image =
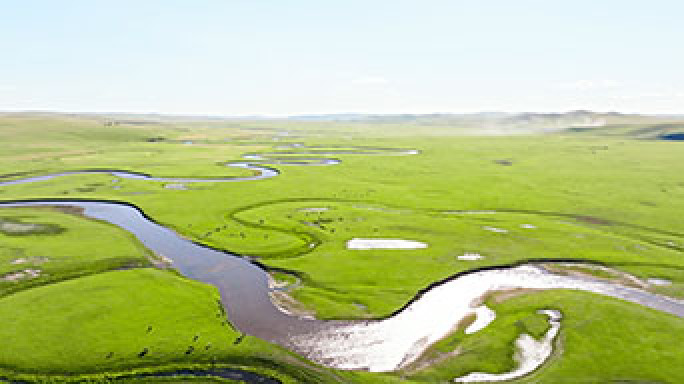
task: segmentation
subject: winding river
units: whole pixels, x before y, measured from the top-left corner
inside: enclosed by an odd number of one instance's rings
[[[631,287],[587,276],[568,276],[555,273],[538,264],[529,264],[507,267],[478,270],[462,274],[433,286],[418,296],[394,316],[381,320],[347,321],[324,321],[292,315],[275,305],[271,297],[275,289],[270,287],[270,277],[262,268],[242,257],[195,243],[156,223],[138,208],[128,203],[110,201],[45,199],[43,200],[0,202],[0,207],[35,207],[39,206],[78,207],[83,216],[108,222],[130,232],[149,249],[171,260],[173,267],[185,276],[218,287],[229,321],[242,332],[279,344],[323,365],[341,369],[364,369],[377,372],[397,370],[413,362],[431,345],[446,336],[468,317],[476,316],[476,321],[468,327],[473,333],[485,327],[493,320],[492,313],[483,303],[483,297],[492,292],[516,289],[567,289],[584,291],[617,298],[684,318],[684,302]],[[139,178],[154,181],[193,182],[238,181],[238,178],[220,179],[155,178],[150,176],[127,172],[115,176]],[[288,161],[283,153],[274,152],[266,154],[246,154],[250,162],[244,164],[254,169],[262,169],[257,161],[267,162]],[[9,181],[0,184],[5,185],[40,181],[68,174],[102,172],[113,174],[120,171],[77,171]],[[325,152],[325,154],[353,153],[349,149]],[[254,178],[272,177],[278,171],[272,170],[271,176],[258,175]],[[322,156],[322,151],[313,151]]]
[[[271,299],[268,274],[258,266],[241,257],[195,243],[156,223],[136,207],[126,203],[82,200],[41,200],[0,203],[0,207],[66,206],[80,208],[84,216],[108,222],[132,233],[149,249],[171,260],[174,268],[189,278],[211,284],[218,288],[228,317],[236,328],[248,334],[282,345],[326,366],[344,369],[367,369],[373,371],[392,371],[411,363],[429,346],[449,334],[459,322],[472,315],[481,316],[479,301],[490,292],[515,289],[569,289],[586,291],[609,296],[636,303],[661,311],[684,317],[684,302],[638,289],[589,277],[567,276],[553,273],[535,264],[483,270],[464,274],[435,286],[421,295],[399,313],[387,319],[368,321],[324,321],[299,317],[288,314],[275,305]]]
[[[264,165],[293,165],[297,166],[314,165],[333,165],[338,164],[342,161],[327,156],[346,155],[408,155],[420,153],[416,150],[370,147],[329,147],[305,146],[299,143],[292,144],[278,147],[284,149],[290,148],[292,150],[261,153],[247,153],[242,156],[246,161],[227,162],[222,165],[226,166],[247,169],[254,172],[254,176],[238,177],[211,178],[169,177],[157,177],[142,173],[124,170],[104,169],[92,169],[68,171],[30,177],[0,181],[0,186],[4,186],[40,182],[56,178],[73,175],[94,174],[105,174],[121,178],[171,183],[205,183],[234,182],[251,181],[271,178],[278,175],[280,171]],[[306,155],[326,156],[327,157],[312,157]]]

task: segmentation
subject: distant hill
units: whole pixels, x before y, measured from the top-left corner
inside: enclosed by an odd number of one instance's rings
[[[416,134],[429,135],[504,135],[527,134],[566,134],[628,137],[638,139],[684,140],[684,115],[644,115],[578,110],[564,113],[517,113],[489,112],[466,114],[437,113],[433,114],[325,114],[303,115],[279,118],[254,116],[244,117],[216,116],[195,116],[148,114],[112,113],[4,112],[0,112],[0,117],[82,120],[94,120],[111,125],[129,125],[138,126],[158,124],[181,124],[199,122],[215,124],[235,124],[252,129],[272,129],[292,132],[313,130],[321,134],[325,134],[408,135]]]
[[[607,136],[619,136],[643,139],[684,140],[684,115],[648,115],[626,114],[614,112],[596,112],[580,110],[562,113],[513,113],[491,112],[468,114],[406,114],[384,115],[350,114],[292,116],[288,120],[307,122],[317,122],[394,125],[399,124],[410,126],[436,126],[441,132],[446,127],[451,127],[461,133],[476,134],[510,134],[555,133]]]

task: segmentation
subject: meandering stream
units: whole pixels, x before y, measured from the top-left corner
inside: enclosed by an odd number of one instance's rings
[[[536,264],[476,271],[462,275],[438,285],[423,294],[395,316],[382,320],[360,321],[324,321],[299,317],[288,314],[276,306],[270,298],[269,275],[260,267],[241,257],[197,244],[154,222],[139,209],[127,203],[78,200],[42,200],[0,203],[1,207],[67,206],[81,208],[83,216],[106,221],[132,233],[149,249],[171,260],[174,268],[189,278],[211,284],[218,288],[228,317],[236,328],[246,333],[287,347],[318,363],[341,369],[367,369],[373,371],[390,371],[398,369],[412,362],[433,343],[446,336],[467,316],[480,313],[478,300],[491,291],[517,289],[569,289],[586,291],[618,298],[679,316],[684,318],[684,302],[638,289],[589,277],[566,276],[553,273]]]
[[[89,169],[60,172],[30,177],[12,179],[3,181],[0,178],[0,186],[4,186],[40,182],[71,175],[90,174],[106,174],[121,178],[170,183],[214,183],[251,181],[271,178],[278,175],[279,171],[265,165],[290,165],[294,166],[311,165],[333,165],[341,163],[339,159],[327,157],[310,157],[305,155],[327,156],[346,155],[406,155],[417,154],[418,150],[369,147],[347,147],[341,148],[331,147],[306,146],[299,144],[280,147],[292,149],[285,151],[258,153],[247,153],[241,156],[247,161],[226,162],[222,165],[250,170],[256,173],[252,176],[216,178],[188,177],[157,177],[142,173],[124,170],[106,169]]]
[[[186,277],[213,285],[218,288],[229,320],[238,329],[248,334],[282,345],[320,364],[341,369],[366,369],[372,371],[392,371],[402,368],[414,361],[431,345],[449,334],[455,326],[471,315],[477,316],[475,331],[486,327],[493,319],[493,312],[480,302],[489,292],[516,289],[568,289],[585,291],[621,299],[684,318],[684,301],[670,298],[597,278],[560,275],[535,264],[480,270],[466,273],[436,285],[416,298],[400,312],[385,320],[347,321],[327,321],[298,317],[287,313],[273,303],[271,296],[275,289],[269,287],[269,276],[262,268],[239,256],[195,243],[156,223],[138,208],[128,203],[109,201],[44,199],[43,200],[0,202],[0,208],[48,206],[77,207],[84,216],[109,222],[131,233],[147,248],[171,260],[173,266]],[[0,186],[41,181],[77,173],[108,173],[116,176],[164,182],[214,182],[256,180],[277,175],[278,171],[261,166],[262,163],[285,164],[291,160],[293,165],[304,160],[279,156],[309,154],[326,155],[360,153],[342,149],[325,152],[314,150],[297,152],[257,154],[244,155],[251,161],[232,165],[256,170],[261,173],[253,177],[216,179],[184,178],[160,178],[132,172],[96,170],[73,171],[0,182]],[[305,158],[315,164],[326,164],[324,159]],[[367,149],[367,154],[390,151],[387,149]],[[416,152],[398,151],[403,155]]]

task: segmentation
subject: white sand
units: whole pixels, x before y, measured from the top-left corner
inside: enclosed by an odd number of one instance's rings
[[[36,269],[27,269],[25,270],[16,272],[8,274],[4,276],[0,277],[0,280],[9,281],[13,281],[11,282],[17,281],[28,278],[35,278],[41,276],[41,271]]]
[[[497,233],[508,233],[509,231],[505,229],[497,228],[488,226],[484,226],[483,229],[489,231]]]
[[[187,186],[185,184],[179,183],[176,183],[172,184],[168,184],[164,185],[164,188],[168,189],[179,190],[187,190]]]
[[[306,212],[322,212],[327,211],[330,209],[326,207],[312,207],[310,208],[303,208],[299,209],[299,211]]]
[[[28,263],[36,264],[48,262],[49,260],[48,258],[44,257],[31,257],[29,258],[19,258],[11,261],[10,264],[16,265]]]
[[[464,253],[466,254],[457,257],[459,261],[460,260],[467,261],[472,261],[479,260],[483,258],[483,256],[477,253]]]
[[[398,239],[380,239],[358,238],[354,238],[347,241],[346,245],[347,249],[361,250],[380,249],[416,249],[427,248],[428,244],[419,241]]]
[[[18,234],[27,233],[33,231],[40,230],[41,226],[38,224],[28,223],[6,222],[0,221],[0,231],[9,233],[10,234]]]
[[[467,327],[464,331],[465,334],[472,334],[477,332],[487,327],[496,317],[496,313],[491,309],[485,305],[478,306],[480,307],[475,308],[476,320]]]

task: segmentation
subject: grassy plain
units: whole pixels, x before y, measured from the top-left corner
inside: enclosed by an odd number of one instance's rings
[[[226,321],[217,293],[209,287],[177,276],[171,272],[152,269],[136,269],[123,271],[113,271],[23,291],[0,300],[0,316],[3,320],[0,336],[4,345],[0,353],[1,371],[17,379],[47,378],[66,381],[70,375],[93,379],[122,376],[154,370],[159,371],[196,367],[202,369],[216,366],[252,370],[286,380],[299,381],[318,380],[319,376],[305,363],[283,351],[255,338],[241,335]]]
[[[684,332],[684,322],[679,318],[662,314],[655,311],[593,294],[567,291],[549,291],[519,296],[491,306],[501,315],[487,329],[472,335],[456,333],[436,347],[445,353],[458,347],[462,352],[457,358],[447,360],[415,374],[414,380],[432,382],[443,382],[471,371],[503,373],[514,369],[509,347],[520,332],[535,334],[535,327],[541,321],[534,309],[542,307],[558,309],[563,313],[562,332],[556,341],[557,352],[538,372],[517,381],[525,383],[596,383],[619,382],[651,382],[676,383],[684,380],[681,364],[684,359],[684,351],[674,345],[672,336]]]
[[[79,169],[121,169],[161,176],[223,177],[248,175],[249,171],[222,166],[246,152],[272,151],[274,145],[296,141],[319,146],[371,146],[420,149],[420,155],[336,155],[343,163],[332,166],[276,166],[283,174],[271,179],[237,183],[187,184],[188,190],[165,189],[165,183],[113,178],[107,175],[73,175],[33,184],[0,186],[0,200],[60,197],[119,200],[133,203],[161,223],[198,242],[258,258],[266,265],[293,270],[302,275],[302,285],[289,293],[320,318],[376,318],[389,315],[430,284],[469,269],[543,259],[591,260],[620,268],[640,276],[670,279],[673,285],[653,288],[672,295],[684,296],[684,215],[684,153],[681,142],[634,139],[632,132],[643,128],[621,126],[617,135],[579,130],[550,134],[476,137],[455,135],[447,125],[262,122],[206,122],[116,123],[104,118],[0,117],[2,142],[0,172],[5,179]],[[48,210],[1,209],[0,216],[8,221],[38,223],[67,229],[61,233],[22,235],[0,233],[0,276],[26,267],[10,264],[20,257],[38,262],[44,277],[0,284],[0,319],[12,318],[11,327],[3,323],[1,339],[11,341],[0,355],[0,364],[7,375],[97,375],[216,362],[294,381],[409,382],[440,382],[474,370],[501,372],[512,369],[513,340],[522,331],[540,332],[537,308],[553,308],[563,310],[562,352],[530,380],[596,382],[633,379],[669,382],[681,377],[682,353],[665,342],[683,326],[680,319],[614,300],[575,292],[551,292],[522,296],[493,306],[501,316],[486,330],[468,337],[458,332],[432,349],[437,362],[424,369],[388,374],[332,371],[313,367],[268,344],[248,337],[238,345],[231,344],[239,335],[218,317],[214,289],[150,268],[99,273],[127,266],[148,266],[148,255],[129,235],[107,225]],[[419,250],[347,250],[344,243],[353,237],[398,238],[427,242],[430,247]],[[197,334],[211,349],[184,354]],[[437,359],[458,347],[469,350],[456,358]],[[457,258],[469,252],[483,255],[481,260],[467,261]],[[82,324],[83,333],[74,332],[72,324]],[[142,348],[149,348],[149,355],[139,359]],[[609,349],[618,344],[625,353]]]
[[[5,295],[32,287],[119,268],[128,268],[149,266],[154,255],[135,241],[132,235],[107,224],[90,221],[52,209],[0,208],[0,222],[10,223],[24,230],[15,232],[0,231],[2,238],[0,245],[0,276],[7,276],[27,270],[37,271],[38,276],[32,278],[27,276],[0,280],[0,297]],[[98,244],[107,246],[92,246]]]

